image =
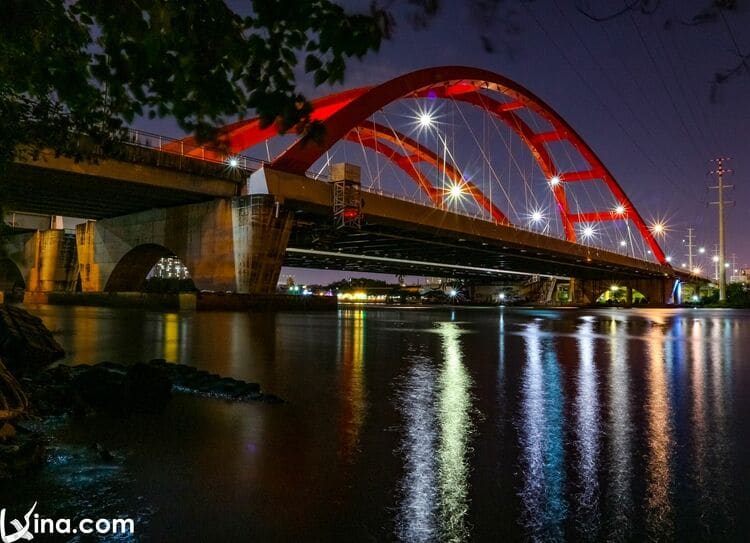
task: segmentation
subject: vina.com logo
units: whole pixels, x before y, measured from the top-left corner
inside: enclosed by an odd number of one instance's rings
[[[113,534],[134,534],[135,526],[133,519],[126,518],[108,519],[95,519],[84,518],[76,523],[68,518],[55,519],[43,517],[34,512],[37,506],[36,501],[23,517],[24,523],[15,518],[9,522],[15,532],[8,533],[8,528],[6,522],[6,508],[0,509],[0,543],[15,543],[19,541],[28,541],[33,540],[35,535],[48,534],[74,535],[79,534],[96,534],[100,535]]]

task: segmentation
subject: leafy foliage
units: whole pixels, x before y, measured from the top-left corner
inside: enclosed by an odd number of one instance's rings
[[[292,1],[276,0],[253,0],[248,16],[237,13],[221,0],[3,0],[0,36],[0,165],[12,159],[18,151],[51,147],[65,153],[70,131],[92,135],[99,141],[114,134],[137,116],[173,117],[182,128],[204,138],[229,117],[240,116],[255,110],[266,125],[276,122],[281,132],[294,128],[315,137],[317,126],[309,121],[310,104],[297,90],[300,61],[316,85],[342,82],[347,59],[376,50],[389,30],[389,18],[374,6],[368,14],[350,14],[329,0]]]

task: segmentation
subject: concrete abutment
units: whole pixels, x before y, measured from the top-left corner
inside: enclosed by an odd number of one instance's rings
[[[275,202],[272,196],[256,195],[221,199],[170,208],[154,209],[119,217],[88,222],[78,225],[74,234],[59,230],[42,231],[5,236],[0,247],[0,259],[4,260],[2,283],[17,283],[16,268],[27,292],[27,299],[42,298],[44,293],[81,291],[85,293],[135,291],[141,290],[147,273],[161,257],[174,255],[184,263],[198,289],[207,291],[267,294],[275,291],[292,225],[292,214]]]

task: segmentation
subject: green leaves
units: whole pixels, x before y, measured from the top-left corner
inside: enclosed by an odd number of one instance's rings
[[[222,0],[116,0],[4,0],[0,40],[0,116],[4,132],[0,140],[0,162],[11,160],[20,145],[63,149],[70,130],[103,138],[140,115],[174,118],[182,128],[206,138],[230,118],[256,113],[268,124],[275,123],[281,131],[291,130],[320,137],[320,127],[310,125],[310,103],[295,90],[298,86],[296,66],[304,57],[304,70],[316,85],[343,81],[347,59],[377,49],[388,30],[387,17],[377,10],[367,15],[351,15],[329,0],[290,1],[254,0],[249,15],[240,16]]]

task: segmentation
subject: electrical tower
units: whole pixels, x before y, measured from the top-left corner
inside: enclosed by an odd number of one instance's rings
[[[694,244],[693,242],[694,236],[693,232],[694,228],[689,226],[688,230],[688,234],[686,247],[688,248],[688,252],[686,256],[688,256],[688,269],[690,273],[693,273],[693,257],[694,253],[693,252]]]
[[[714,159],[714,161],[717,165],[716,169],[709,173],[716,176],[717,180],[717,185],[708,188],[718,190],[718,201],[709,203],[712,205],[718,205],[719,223],[719,242],[718,263],[719,289],[719,301],[726,301],[726,259],[724,213],[724,209],[725,205],[732,205],[734,202],[724,200],[724,190],[733,188],[733,185],[725,185],[723,181],[724,175],[733,174],[733,170],[724,168],[724,162],[731,159],[725,157]]]

